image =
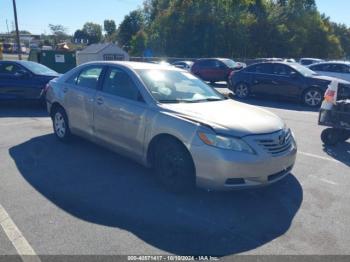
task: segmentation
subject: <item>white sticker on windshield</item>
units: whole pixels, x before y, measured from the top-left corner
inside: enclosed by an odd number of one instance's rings
[[[195,76],[190,73],[186,72],[182,72],[180,73],[189,79],[190,79],[194,80],[197,79]]]

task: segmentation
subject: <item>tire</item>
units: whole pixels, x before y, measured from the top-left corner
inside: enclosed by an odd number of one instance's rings
[[[65,111],[62,107],[58,107],[53,110],[52,115],[53,127],[55,135],[57,139],[63,142],[69,142],[72,136],[69,127],[68,118]]]
[[[241,99],[245,99],[249,97],[250,93],[250,91],[248,85],[244,83],[240,83],[236,85],[234,89],[235,96]]]
[[[341,134],[339,131],[339,130],[332,128],[326,128],[321,134],[321,139],[323,143],[327,146],[333,146],[337,144],[337,143],[341,141]]]
[[[321,104],[323,100],[323,96],[321,91],[319,89],[315,88],[312,88],[308,89],[304,92],[302,97],[302,101],[306,106],[313,107],[319,107]]]
[[[179,141],[170,138],[166,138],[159,141],[155,148],[154,159],[154,166],[157,177],[160,182],[167,190],[171,192],[178,193],[187,192],[195,188],[195,170],[191,155],[184,146]]]

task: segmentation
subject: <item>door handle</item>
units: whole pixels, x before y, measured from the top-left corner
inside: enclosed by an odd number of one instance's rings
[[[98,97],[96,100],[96,101],[98,105],[102,105],[104,102],[104,101],[102,97]]]
[[[273,80],[272,79],[272,84],[277,85],[278,85],[278,82]]]

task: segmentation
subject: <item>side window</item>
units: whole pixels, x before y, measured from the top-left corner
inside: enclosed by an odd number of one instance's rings
[[[258,64],[260,65],[256,65],[256,73],[267,74],[271,74],[271,69],[269,68],[271,68],[269,64]]]
[[[290,76],[292,72],[292,70],[288,67],[284,65],[280,64],[277,64],[273,65],[273,74],[281,76]]]
[[[76,85],[77,83],[78,78],[79,74],[79,72],[77,72],[75,73],[66,80],[66,83],[69,84]]]
[[[258,66],[250,66],[246,68],[245,71],[251,73],[255,73],[256,71],[256,67]]]
[[[349,71],[349,70],[348,66],[340,64],[334,64],[332,67],[332,72],[341,73],[348,73]]]
[[[211,61],[209,60],[205,60],[200,62],[200,67],[203,68],[208,68],[212,66]]]
[[[15,73],[21,69],[20,67],[14,64],[10,63],[5,63],[0,65],[0,74],[14,75]]]
[[[96,89],[103,67],[99,66],[95,66],[84,69],[83,69],[77,79],[76,82],[77,85],[80,86],[92,89]]]
[[[102,91],[109,94],[129,99],[137,101],[138,99],[139,101],[139,92],[137,88],[131,78],[123,71],[117,68],[110,68],[107,72],[103,85]]]
[[[324,70],[327,65],[326,64],[323,64],[319,65],[315,65],[310,67],[311,70],[318,71],[327,71],[325,70]]]

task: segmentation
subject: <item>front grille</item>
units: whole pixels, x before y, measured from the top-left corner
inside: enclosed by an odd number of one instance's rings
[[[290,150],[292,146],[292,137],[291,132],[290,130],[286,131],[283,130],[276,133],[272,134],[271,133],[271,138],[265,139],[267,138],[261,139],[256,139],[257,144],[262,147],[265,151],[273,156],[278,156]]]

